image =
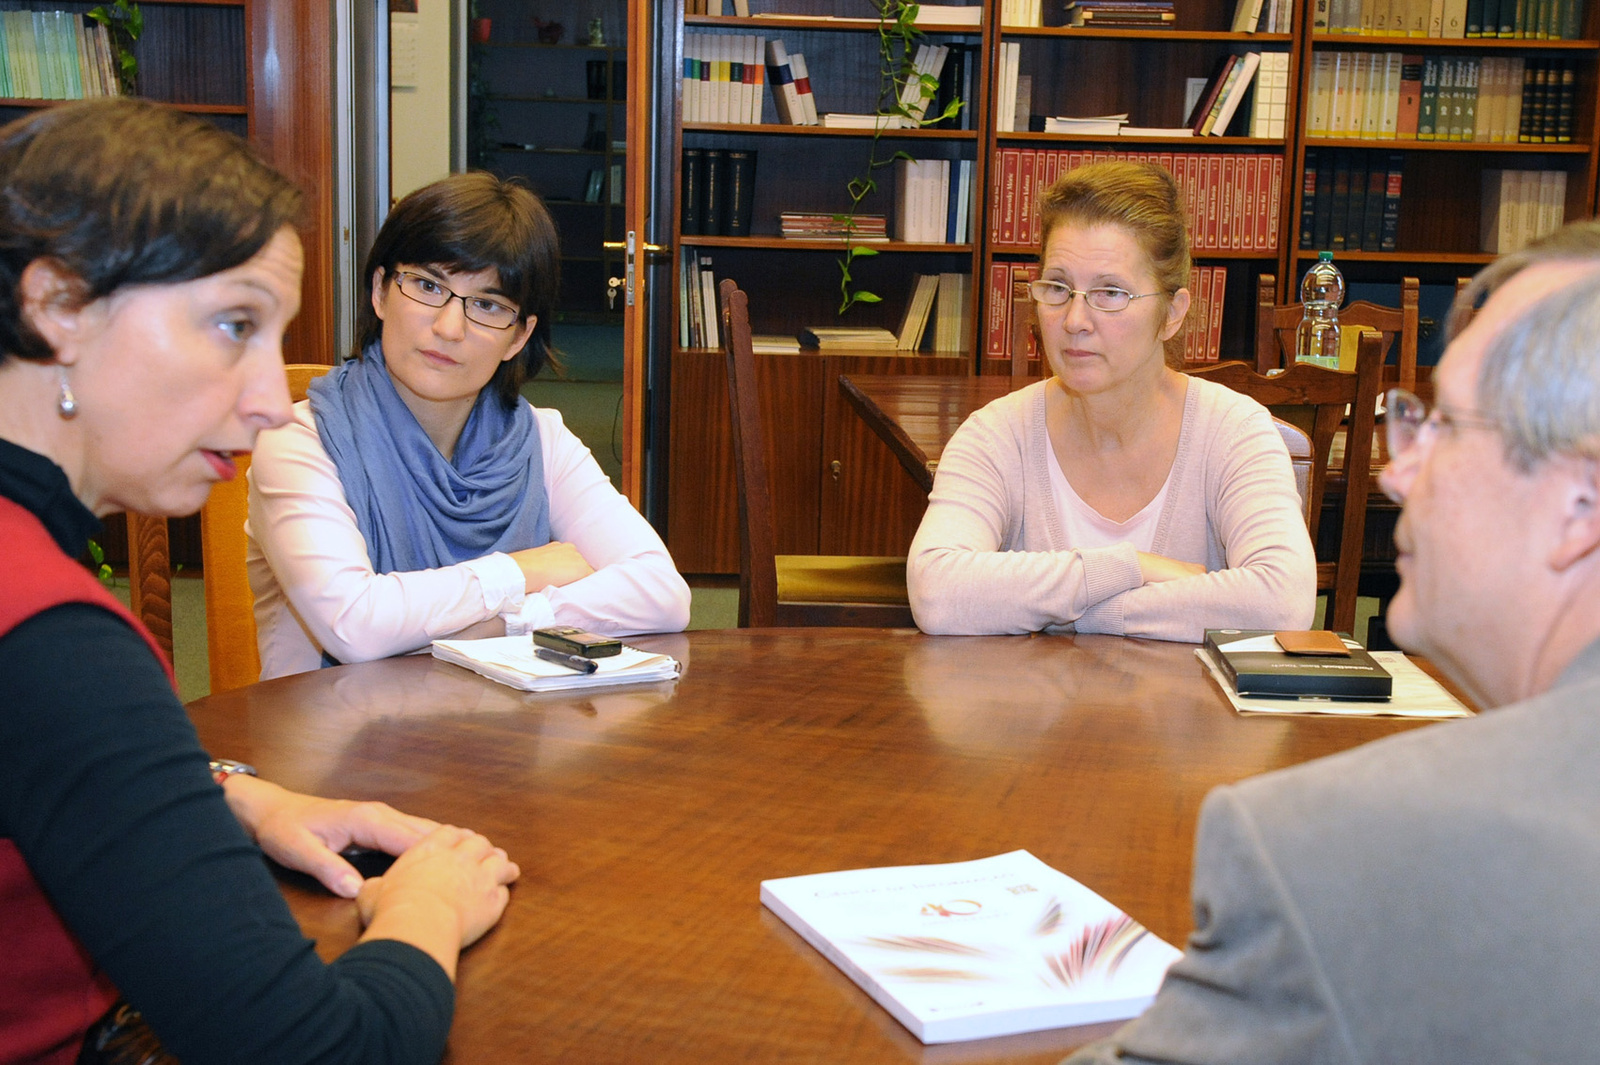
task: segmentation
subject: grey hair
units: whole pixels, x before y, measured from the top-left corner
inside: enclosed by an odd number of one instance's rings
[[[1448,322],[1452,339],[1463,330],[1479,300],[1531,265],[1560,262],[1591,263],[1595,268],[1527,307],[1488,341],[1478,380],[1478,409],[1499,422],[1509,461],[1523,472],[1557,453],[1600,459],[1600,222],[1588,221],[1568,226],[1526,248],[1495,261],[1478,274],[1458,298]]]

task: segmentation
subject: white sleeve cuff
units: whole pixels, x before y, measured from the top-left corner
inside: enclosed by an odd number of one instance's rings
[[[520,567],[507,553],[496,553],[461,563],[477,578],[483,598],[485,610],[492,614],[501,614],[518,610],[523,604],[525,588],[525,579]]]
[[[553,626],[556,622],[554,609],[548,597],[541,593],[526,595],[519,609],[502,613],[508,637],[525,635],[536,629]]]

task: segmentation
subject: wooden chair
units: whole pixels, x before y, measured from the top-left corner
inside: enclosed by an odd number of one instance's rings
[[[746,294],[730,279],[719,284],[723,346],[726,356],[740,527],[740,627],[765,627],[790,625],[904,627],[914,626],[907,597],[904,558],[777,555],[761,413],[756,381]]]
[[[1364,300],[1352,302],[1338,311],[1340,326],[1364,326],[1382,333],[1384,357],[1397,339],[1398,384],[1409,391],[1417,391],[1417,343],[1419,328],[1419,280],[1412,276],[1401,280],[1401,305],[1398,309],[1380,306]],[[1276,277],[1265,273],[1258,281],[1256,364],[1260,374],[1287,366],[1293,362],[1297,329],[1303,317],[1303,305],[1299,303],[1280,305],[1276,304]]]
[[[238,474],[233,480],[214,486],[200,516],[210,685],[213,694],[243,687],[260,679],[260,664],[253,613],[253,595],[247,578],[245,524],[248,501],[246,479],[249,457],[238,458]],[[172,658],[171,564],[166,519],[128,513],[130,584],[134,592],[133,609]],[[334,368],[324,364],[289,364],[285,366],[292,401],[305,399],[311,381]]]
[[[1309,409],[1312,452],[1309,489],[1304,498],[1311,537],[1316,538],[1328,469],[1337,431],[1350,410],[1342,464],[1345,492],[1338,554],[1333,560],[1318,563],[1318,590],[1331,593],[1324,626],[1338,632],[1353,633],[1364,543],[1367,498],[1369,489],[1376,401],[1380,386],[1384,341],[1380,336],[1369,334],[1361,337],[1354,374],[1299,363],[1272,377],[1258,373],[1242,362],[1228,362],[1192,371],[1194,375],[1212,380],[1249,395],[1278,412],[1297,407]]]

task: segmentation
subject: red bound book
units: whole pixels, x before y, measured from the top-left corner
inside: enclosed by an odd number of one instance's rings
[[[990,266],[985,348],[984,352],[986,357],[1006,357],[1010,331],[1010,268],[1008,263],[996,262]]]
[[[1000,184],[1002,201],[999,240],[1000,245],[1015,245],[1017,236],[1017,186],[1020,149],[1004,149],[1002,153]]]

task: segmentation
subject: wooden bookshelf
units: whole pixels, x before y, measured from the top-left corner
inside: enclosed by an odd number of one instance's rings
[[[1253,353],[1256,279],[1272,273],[1286,302],[1317,252],[1298,247],[1306,149],[1400,152],[1405,155],[1397,251],[1337,251],[1336,260],[1353,284],[1396,285],[1402,276],[1421,276],[1425,284],[1449,284],[1493,259],[1478,247],[1482,171],[1556,166],[1568,171],[1567,218],[1594,211],[1600,114],[1600,0],[1587,0],[1580,40],[1426,38],[1312,32],[1313,0],[1295,2],[1287,33],[1232,33],[1233,0],[1184,0],[1172,29],[1085,29],[1065,26],[1064,5],[1046,3],[1043,27],[1001,25],[1001,0],[984,0],[981,26],[928,28],[929,42],[976,44],[980,61],[971,130],[896,131],[883,137],[918,158],[973,159],[978,183],[973,241],[957,245],[888,243],[857,273],[884,302],[852,311],[842,324],[896,328],[915,273],[959,271],[973,274],[972,331],[963,354],[874,359],[874,372],[1007,372],[1009,360],[984,356],[984,330],[996,297],[987,290],[990,268],[1033,261],[1037,248],[1002,242],[987,215],[1007,150],[1200,154],[1277,159],[1277,241],[1271,247],[1198,249],[1196,265],[1227,267],[1220,355],[1244,358]],[[859,0],[749,0],[753,18],[683,15],[679,4],[661,9],[676,40],[657,88],[673,119],[670,135],[658,139],[677,190],[682,148],[749,148],[758,153],[751,234],[737,238],[684,232],[680,203],[675,205],[673,289],[659,329],[671,335],[667,417],[668,543],[685,572],[736,571],[731,460],[720,450],[727,405],[718,352],[678,345],[678,286],[684,250],[711,254],[715,278],[732,277],[749,292],[753,331],[780,334],[834,321],[840,294],[837,243],[783,240],[776,229],[780,210],[844,211],[846,182],[860,170],[872,131],[779,125],[769,92],[760,126],[681,121],[682,34],[758,34],[805,55],[819,111],[871,112],[877,67],[875,23]],[[1456,58],[1482,54],[1570,59],[1577,74],[1571,144],[1376,140],[1307,136],[1312,59],[1322,50],[1395,51]],[[802,501],[780,519],[785,551],[848,549],[889,554],[905,551],[920,505],[897,497],[869,443],[852,437],[851,424],[816,420],[832,390],[815,377],[838,368],[840,356],[806,353],[757,358],[771,373],[762,380],[775,482]],[[1018,45],[1021,73],[1034,75],[1030,115],[1091,115],[1129,111],[1133,126],[1182,126],[1186,79],[1207,77],[1219,57],[1254,51],[1286,53],[1289,70],[1283,137],[1245,137],[1254,89],[1225,137],[1067,136],[1001,128],[993,112],[1000,86],[1002,45]],[[882,171],[879,190],[861,209],[895,218],[890,171]]]

